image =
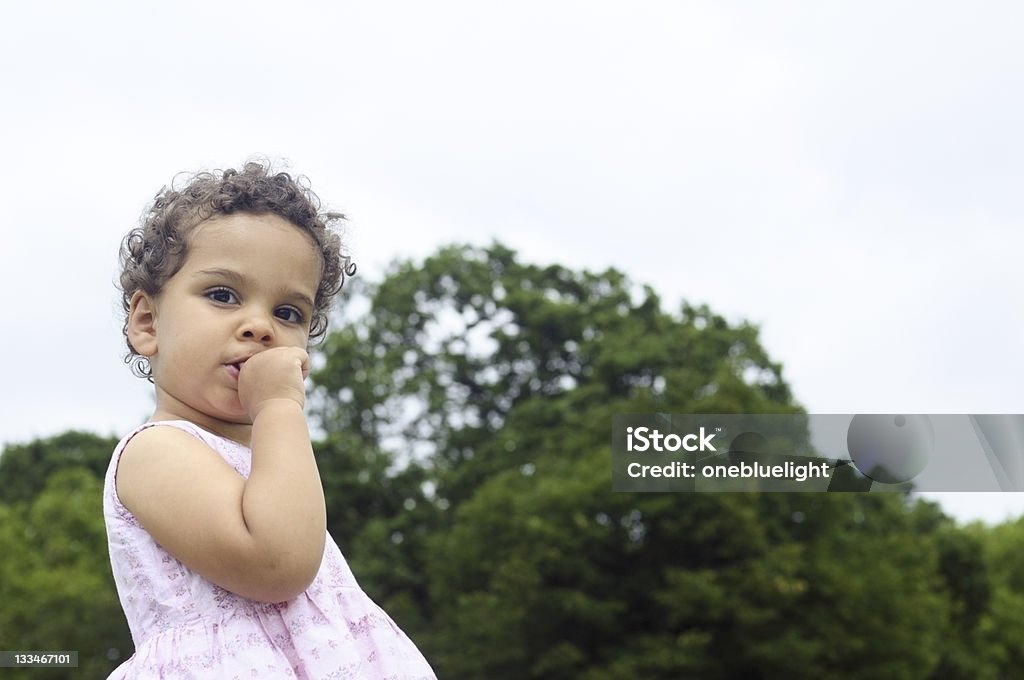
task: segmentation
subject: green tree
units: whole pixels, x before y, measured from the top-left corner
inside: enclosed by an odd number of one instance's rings
[[[617,412],[800,413],[778,364],[769,359],[751,324],[731,324],[705,307],[683,304],[677,313],[666,312],[653,289],[634,285],[617,270],[595,273],[523,264],[508,247],[445,247],[421,264],[397,263],[380,284],[366,287],[368,313],[348,315],[324,345],[322,367],[315,375],[320,423],[341,448],[333,459],[358,470],[363,456],[386,501],[363,501],[358,512],[331,498],[330,514],[352,524],[336,529],[352,536],[350,558],[361,581],[411,631],[443,676],[451,678],[729,678],[856,677],[927,678],[940,662],[939,642],[953,624],[948,586],[940,574],[935,522],[901,495],[614,494],[610,488],[610,422]]]
[[[31,500],[12,505],[0,504],[0,603],[0,639],[7,641],[7,649],[79,650],[79,668],[75,677],[103,677],[111,671],[117,660],[127,658],[132,649],[131,639],[114,589],[108,557],[102,509],[102,482],[89,469],[73,466],[52,472],[41,491]],[[68,669],[34,670],[33,677],[68,678]]]
[[[994,582],[987,549],[990,542],[990,531],[981,524],[958,528],[948,517],[938,523],[934,538],[938,555],[938,568],[949,599],[951,634],[941,649],[942,657],[934,677],[941,680],[968,679],[977,680],[1004,677],[999,670],[1000,644],[990,635],[994,606]]]
[[[34,440],[25,444],[13,444],[5,447],[0,458],[0,503],[17,503],[33,499],[42,491],[52,473],[71,466],[78,466],[89,470],[97,479],[103,479],[117,439],[79,431],[69,431],[52,437]]]
[[[971,525],[960,530],[960,541],[970,547],[972,554],[964,563],[963,571],[973,573],[975,580],[986,579],[984,584],[967,589],[968,593],[986,592],[987,605],[977,616],[977,623],[960,636],[951,647],[952,657],[947,665],[953,670],[944,677],[969,677],[1003,679],[1017,677],[1024,663],[1024,517],[1014,521],[1006,522],[990,529],[978,524]],[[983,549],[973,553],[980,543]],[[962,605],[966,611],[971,611],[967,605]]]

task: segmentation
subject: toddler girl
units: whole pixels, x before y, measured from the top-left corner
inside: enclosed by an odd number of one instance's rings
[[[357,584],[338,547],[327,533],[324,496],[304,416],[304,380],[309,371],[308,342],[325,334],[328,305],[354,267],[341,255],[339,238],[330,228],[342,215],[322,211],[316,196],[285,173],[274,174],[262,163],[248,163],[243,170],[198,174],[182,189],[163,189],[139,226],[122,243],[120,279],[129,362],[135,373],[153,382],[157,404],[150,420],[127,435],[116,447],[104,483],[104,510],[113,575],[136,649],[110,678],[359,678],[411,679],[436,677],[416,647]]]

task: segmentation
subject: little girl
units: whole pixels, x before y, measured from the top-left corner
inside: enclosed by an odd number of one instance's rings
[[[324,495],[304,416],[304,380],[310,370],[306,344],[324,335],[330,302],[354,267],[341,255],[339,238],[329,227],[343,216],[321,210],[317,197],[285,173],[274,174],[262,163],[248,163],[243,170],[196,174],[184,188],[161,190],[140,227],[131,231],[122,243],[120,280],[128,351],[126,363],[155,386],[156,407],[149,421],[127,435],[116,447],[104,483],[104,511],[113,575],[136,649],[110,678],[297,678],[416,679],[436,677],[414,644],[359,587],[334,540],[327,534]]]

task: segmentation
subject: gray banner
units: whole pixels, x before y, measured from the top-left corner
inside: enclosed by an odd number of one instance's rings
[[[612,418],[612,478],[614,491],[663,491],[686,492],[729,491],[879,492],[912,489],[918,491],[1024,491],[1024,415],[827,414],[803,415],[624,414]]]

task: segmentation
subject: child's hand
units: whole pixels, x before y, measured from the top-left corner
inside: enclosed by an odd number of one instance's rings
[[[296,347],[276,347],[256,354],[242,364],[238,378],[238,392],[240,402],[253,420],[267,402],[278,399],[290,399],[298,403],[300,408],[304,406],[305,394],[304,379],[308,376],[310,368],[309,356],[304,349]]]

